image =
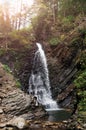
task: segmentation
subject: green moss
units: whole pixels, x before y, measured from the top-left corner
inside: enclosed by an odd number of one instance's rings
[[[11,71],[8,65],[4,64],[4,66],[3,67],[6,72],[11,73]]]
[[[49,41],[50,45],[58,45],[60,42],[61,41],[57,38],[51,38]]]
[[[20,88],[21,86],[21,84],[19,80],[16,80],[16,86]]]

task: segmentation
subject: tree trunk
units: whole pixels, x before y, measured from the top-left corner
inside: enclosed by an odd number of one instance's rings
[[[58,8],[58,1],[53,0],[52,3],[53,1],[52,6],[53,6],[52,9],[53,18],[54,24],[55,24],[57,16]]]

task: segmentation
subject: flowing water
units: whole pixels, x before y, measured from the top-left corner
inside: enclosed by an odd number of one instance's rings
[[[38,102],[44,106],[46,107],[44,108],[48,111],[51,110],[55,110],[59,109],[57,104],[56,101],[53,100],[52,97],[50,83],[49,79],[49,75],[48,70],[46,57],[43,49],[42,48],[41,44],[37,43],[36,44],[38,48],[35,54],[33,65],[33,67],[31,75],[29,81],[29,93],[34,95],[37,99]]]
[[[49,78],[49,76],[47,62],[45,54],[43,49],[42,48],[41,44],[37,43],[37,47],[38,47],[37,51],[36,51],[34,59],[32,72],[29,80],[29,93],[34,95],[35,98],[36,96],[37,101],[45,107],[45,109],[47,112],[49,116],[48,120],[51,121],[60,121],[65,120],[69,118],[71,114],[70,111],[63,109],[59,108],[58,105],[55,100],[52,99],[51,88]]]

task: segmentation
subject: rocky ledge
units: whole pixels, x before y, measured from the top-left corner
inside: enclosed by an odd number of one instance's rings
[[[35,106],[35,100],[29,95],[25,93],[19,88],[17,86],[16,80],[11,73],[6,72],[4,65],[3,66],[0,62],[0,128],[4,128],[5,126],[12,125],[10,126],[20,125],[18,126],[19,128],[23,127],[22,125],[26,126],[25,122],[27,122],[24,120],[37,119],[42,118],[45,114],[44,110],[41,108],[43,107]],[[23,125],[22,123],[23,121]]]

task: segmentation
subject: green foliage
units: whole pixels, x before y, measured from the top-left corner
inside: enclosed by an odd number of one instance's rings
[[[16,80],[16,86],[20,88],[21,86],[21,84],[19,80]]]
[[[33,37],[32,33],[29,32],[28,27],[27,29],[15,30],[10,33],[9,34],[10,41],[9,46],[9,47],[13,45],[14,46],[22,45],[23,46],[27,48],[30,47],[30,43],[35,40],[34,35]]]
[[[85,99],[86,95],[86,91],[82,92],[84,93],[80,93],[83,94],[83,97],[80,102],[78,107],[79,111],[86,111],[86,97]]]
[[[60,12],[59,12],[61,15],[62,16],[74,15],[75,16],[79,14],[80,13],[84,14],[85,12],[86,14],[86,0],[75,0],[77,1],[73,0],[61,0],[60,3]]]
[[[85,48],[86,46],[86,27],[83,28],[85,29],[80,29],[79,31],[83,39],[83,44]]]
[[[86,37],[85,35],[84,41],[83,41],[86,47]]]
[[[85,29],[80,29],[78,30],[80,34],[79,37],[77,34],[76,37],[71,40],[71,44],[69,44],[73,47],[80,48],[82,50],[84,50],[86,47],[86,29],[84,28]],[[86,55],[86,53],[83,54],[83,52],[80,59],[81,60],[83,60],[83,58],[86,59],[84,58]],[[79,61],[81,62],[83,61]],[[86,62],[85,61],[85,63],[86,63]]]
[[[17,43],[28,44],[28,32],[24,30],[19,30],[21,31],[12,31],[14,32],[10,33],[10,37],[12,42],[16,41],[19,42]]]
[[[86,37],[86,28],[82,29],[79,29],[79,32],[82,34],[80,35],[85,35]]]
[[[71,46],[79,48],[82,48],[83,44],[83,42],[81,38],[82,37],[74,37],[76,38],[72,39],[71,44]]]
[[[77,88],[82,89],[84,89],[86,86],[86,71],[82,73],[81,73],[75,81],[75,85],[76,83]]]
[[[11,71],[8,65],[4,64],[4,66],[3,67],[6,72],[11,73]]]
[[[51,38],[49,41],[50,45],[58,45],[60,42],[61,41],[57,38]]]
[[[81,54],[80,65],[81,63],[81,69],[82,71],[86,70],[86,51],[82,51],[84,52]]]
[[[63,23],[68,24],[74,21],[74,16],[73,15],[69,15],[69,16],[63,18]]]
[[[73,28],[74,28],[74,22],[73,24],[74,20],[74,16],[72,15],[68,15],[70,16],[64,17],[62,19],[62,27],[64,31],[68,31]]]
[[[6,72],[11,73],[12,72],[9,67],[8,65],[4,64],[4,66],[3,67]],[[19,87],[20,89],[21,85],[21,84],[19,80],[16,80],[16,87]]]
[[[79,99],[79,103],[78,107],[80,111],[86,111],[86,53],[84,50],[83,53],[81,55],[80,62],[81,68],[77,75],[77,76],[74,82],[77,88],[77,92]]]
[[[6,51],[5,49],[1,48],[0,49],[0,56],[4,55]]]
[[[86,69],[83,73],[78,76],[74,82],[77,87],[77,93],[80,100],[79,101],[78,109],[81,111],[86,111]]]

